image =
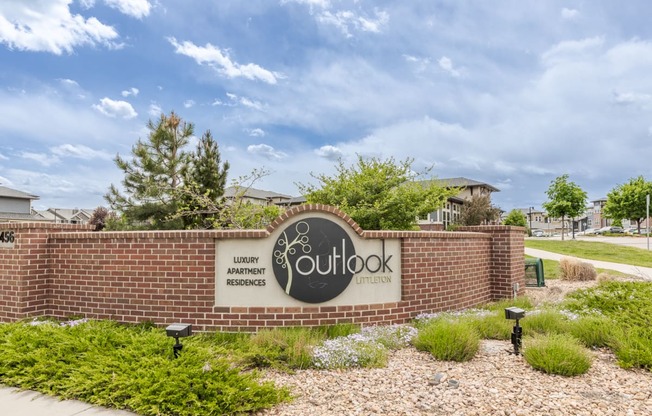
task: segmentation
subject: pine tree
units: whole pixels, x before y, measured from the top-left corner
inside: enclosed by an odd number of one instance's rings
[[[193,124],[184,122],[172,111],[168,117],[163,113],[157,123],[149,121],[147,127],[150,132],[147,141],[139,140],[132,149],[133,158],[129,160],[116,155],[115,163],[124,173],[122,184],[124,195],[113,183],[105,197],[113,210],[122,214],[124,223],[130,228],[157,229],[174,229],[183,227],[179,218],[170,218],[177,210],[177,203],[174,197],[177,189],[183,185],[182,173],[189,163],[189,154],[183,150],[195,130]]]
[[[192,154],[187,168],[184,172],[184,185],[179,199],[184,202],[181,208],[182,216],[185,228],[212,228],[218,225],[222,202],[229,166],[228,162],[222,162],[217,142],[213,138],[209,129],[198,142],[196,152]]]

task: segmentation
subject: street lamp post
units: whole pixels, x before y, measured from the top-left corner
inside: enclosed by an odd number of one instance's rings
[[[649,252],[650,248],[649,242],[650,226],[649,222],[650,220],[650,216],[649,212],[650,206],[650,194],[646,194],[646,217],[647,215],[646,222],[646,231],[647,249]]]
[[[532,230],[532,213],[533,207],[529,207],[529,226],[531,232]]]

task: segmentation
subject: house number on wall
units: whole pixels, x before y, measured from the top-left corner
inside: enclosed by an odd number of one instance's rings
[[[0,231],[0,247],[9,248],[13,248],[15,240],[15,236],[14,231]]]

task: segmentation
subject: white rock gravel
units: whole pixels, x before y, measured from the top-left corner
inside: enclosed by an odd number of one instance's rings
[[[314,370],[303,370],[290,374],[267,372],[265,378],[290,388],[295,397],[294,401],[256,414],[260,416],[279,415],[323,416],[334,415],[363,415],[368,416],[391,415],[413,416],[422,415],[542,415],[647,416],[652,415],[652,373],[642,370],[625,370],[618,367],[612,354],[601,350],[593,351],[594,361],[588,373],[578,377],[567,377],[548,375],[531,368],[523,358],[509,353],[513,348],[509,341],[484,340],[480,351],[472,361],[461,363],[436,361],[430,354],[407,348],[392,353],[387,366],[379,369],[353,369],[336,371]],[[590,286],[593,282],[580,283],[549,281],[546,288],[537,289],[536,299],[541,302],[551,295],[553,302],[575,288]],[[450,380],[458,381],[458,387],[451,387]]]
[[[575,377],[552,376],[533,370],[522,357],[510,354],[512,346],[508,341],[482,341],[482,349],[472,361],[463,363],[436,361],[430,354],[407,348],[394,352],[386,368],[374,369],[355,369],[338,371],[304,370],[291,374],[269,372],[266,378],[274,381],[279,385],[289,386],[295,397],[294,402],[257,413],[257,415],[406,415],[627,415],[652,415],[652,373],[641,370],[626,370],[619,368],[611,354],[603,351],[593,351],[594,363],[587,374]],[[445,379],[437,385],[432,381],[438,373],[445,373]],[[459,387],[451,388],[449,380],[459,381]]]

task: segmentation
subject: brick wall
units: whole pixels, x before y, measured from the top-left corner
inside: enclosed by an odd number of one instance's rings
[[[363,231],[348,217],[334,208],[315,205],[303,205],[287,212],[266,230],[162,231],[136,232],[92,232],[82,226],[37,224],[1,224],[16,231],[16,247],[0,249],[0,260],[4,266],[0,272],[0,320],[7,321],[42,315],[64,318],[75,316],[131,322],[151,321],[161,326],[176,322],[191,323],[198,330],[241,330],[250,331],[273,326],[313,326],[349,322],[365,325],[408,322],[420,313],[466,308],[495,299],[513,296],[513,283],[519,283],[524,289],[523,229],[518,227],[473,227],[462,232],[410,231]],[[298,307],[215,307],[215,240],[236,238],[266,239],[272,231],[294,215],[306,211],[327,211],[347,222],[364,238],[396,238],[401,240],[402,266],[402,297],[400,301],[382,304],[339,306],[321,306],[312,304]]]

